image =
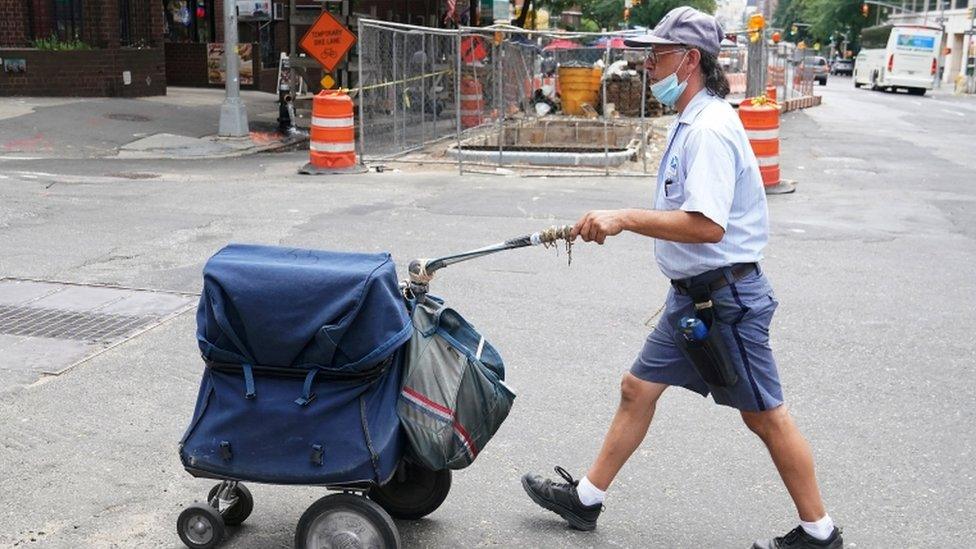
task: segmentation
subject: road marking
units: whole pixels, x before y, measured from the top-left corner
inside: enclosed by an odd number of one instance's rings
[[[942,111],[947,113],[956,115],[962,117],[966,117],[965,113],[964,113],[957,111],[946,109],[941,109]]]

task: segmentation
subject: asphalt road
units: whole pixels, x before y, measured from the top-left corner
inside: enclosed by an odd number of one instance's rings
[[[797,194],[770,198],[772,234],[765,265],[781,303],[771,331],[789,405],[814,449],[825,501],[851,547],[970,547],[976,492],[974,476],[975,311],[968,298],[976,292],[976,156],[976,99],[880,93],[853,89],[848,78],[831,78],[820,107],[787,115],[783,121],[783,175],[799,181]],[[578,245],[568,268],[565,255],[533,248],[451,267],[438,274],[434,290],[478,326],[503,354],[518,399],[507,423],[472,467],[455,475],[453,489],[445,504],[425,521],[398,523],[406,547],[747,547],[755,537],[785,532],[796,524],[794,510],[761,443],[742,426],[735,412],[677,388],[666,392],[649,435],[612,488],[598,530],[576,533],[529,501],[517,482],[524,471],[547,472],[557,463],[580,476],[597,451],[616,404],[618,382],[646,336],[645,320],[659,307],[668,285],[653,263],[650,240],[622,235],[602,247]],[[200,291],[200,268],[208,256],[231,240],[362,251],[390,250],[402,267],[412,258],[470,249],[555,223],[570,223],[586,209],[648,206],[653,182],[634,178],[529,178],[398,172],[353,177],[311,178],[294,175],[305,159],[300,152],[221,161],[0,161],[0,276],[108,284],[176,291]],[[183,473],[175,447],[190,417],[202,366],[194,339],[194,317],[189,312],[57,377],[26,387],[8,387],[0,401],[0,545],[58,547],[179,547],[174,520],[183,506],[205,496],[210,484]],[[254,485],[255,513],[226,546],[249,548],[290,547],[298,518],[323,490]]]

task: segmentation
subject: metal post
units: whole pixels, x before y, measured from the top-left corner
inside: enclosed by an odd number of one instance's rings
[[[225,99],[221,106],[218,134],[221,136],[242,137],[249,135],[246,106],[240,100],[239,59],[237,53],[238,36],[236,6],[236,2],[224,1],[224,56],[226,68]]]
[[[606,84],[605,73],[610,64],[610,48],[611,40],[608,35],[607,39],[604,57],[604,69],[601,73],[602,99],[602,111],[604,126],[604,150],[605,156],[604,160],[605,168],[605,176],[609,176],[609,142],[608,121]]]
[[[357,36],[359,40],[357,44],[358,52],[358,64],[357,85],[359,89],[358,94],[359,106],[358,104],[359,118],[359,157],[361,165],[365,165],[365,138],[366,134],[365,125],[365,116],[364,112],[365,98],[363,65],[364,49],[363,45],[364,29],[362,20],[358,20],[357,25]]]
[[[641,109],[641,141],[642,165],[643,173],[647,173],[647,149],[648,143],[646,125],[647,79],[647,70],[645,65],[642,71]]]
[[[497,135],[498,145],[498,162],[499,166],[503,166],[503,132],[504,128],[503,123],[504,118],[503,113],[502,80],[501,75],[502,65],[501,44],[496,44],[493,38],[495,57],[493,76],[496,83],[496,97],[495,101],[498,131]]]
[[[421,35],[421,51],[422,53],[421,72],[421,146],[426,146],[426,110],[427,106],[426,93],[427,56],[426,47],[426,33]]]
[[[398,79],[396,58],[397,60],[397,37],[400,31],[391,31],[393,43],[392,48],[392,64],[393,80],[392,84],[393,96],[393,112],[392,129],[394,141],[394,148],[399,147],[398,117],[397,115],[402,98],[397,92],[398,86],[397,79]]]
[[[463,175],[461,135],[462,130],[461,125],[461,91],[460,87],[461,75],[461,31],[459,28],[455,35],[455,61],[456,59],[454,97],[456,116],[456,145],[459,175]]]
[[[409,70],[407,49],[408,51],[409,36],[408,31],[403,34],[402,63],[403,81],[402,88],[404,100],[404,107],[402,119],[402,141],[404,145],[403,150],[410,148],[412,146],[408,143],[407,128],[407,122],[409,117],[408,108],[405,102],[409,100],[408,91]]]
[[[759,39],[754,42],[749,43],[748,50],[747,86],[746,93],[746,97],[755,97],[760,95],[764,92],[765,84],[764,48],[765,36],[764,30],[761,29]]]

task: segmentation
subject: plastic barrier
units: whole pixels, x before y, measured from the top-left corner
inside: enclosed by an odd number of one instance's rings
[[[348,168],[356,166],[355,137],[353,114],[353,101],[344,91],[324,90],[313,98],[310,140],[310,165],[315,168],[322,169]]]
[[[780,108],[774,101],[760,100],[760,98],[747,98],[739,106],[738,113],[745,129],[754,153],[757,159],[765,188],[775,186],[780,183],[779,150],[779,142]]]
[[[581,115],[585,112],[581,106],[585,103],[597,109],[601,82],[602,70],[597,68],[583,67],[559,67],[558,72],[558,83],[561,96],[562,109],[564,113],[572,115]]]
[[[461,79],[460,96],[461,126],[466,129],[480,125],[484,122],[483,113],[484,106],[483,89],[482,84],[475,77],[469,76],[463,76]]]

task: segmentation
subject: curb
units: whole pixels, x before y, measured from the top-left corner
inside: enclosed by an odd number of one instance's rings
[[[182,155],[173,153],[182,149],[158,149],[144,152],[125,152],[117,150],[115,156],[109,156],[103,158],[122,160],[150,160],[169,159],[192,160],[220,159],[241,157],[268,152],[273,152],[301,145],[309,141],[309,135],[297,135],[262,145],[258,145],[220,153],[201,155]],[[214,141],[219,143],[219,139]]]

